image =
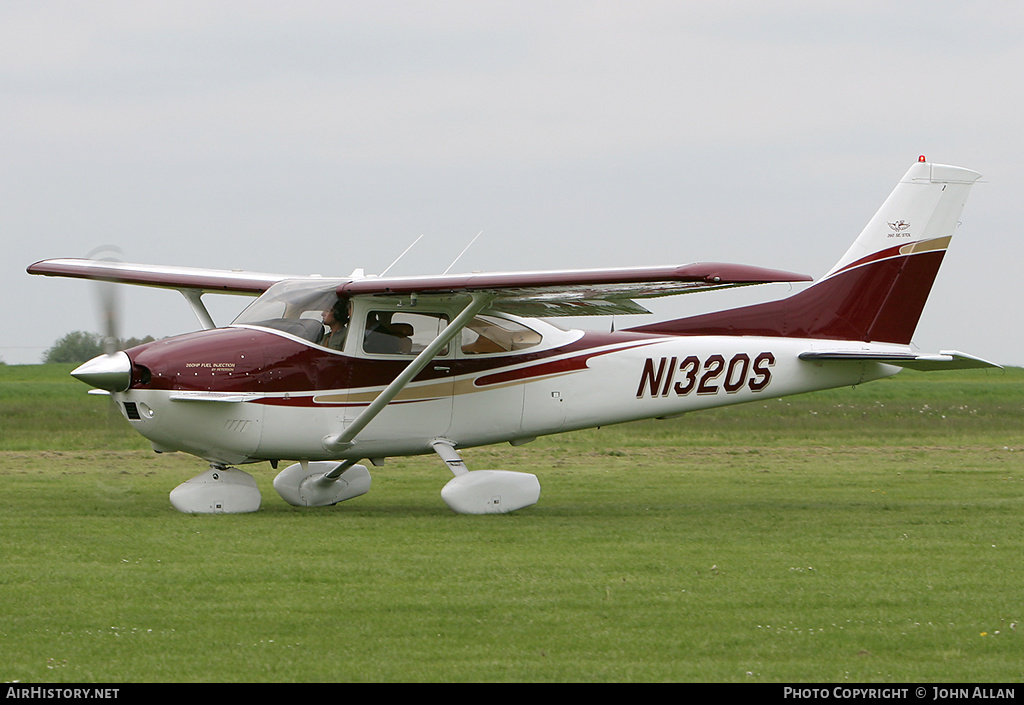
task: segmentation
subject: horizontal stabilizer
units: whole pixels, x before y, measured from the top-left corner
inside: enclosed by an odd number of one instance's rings
[[[798,358],[804,360],[827,361],[831,360],[860,361],[872,361],[922,371],[992,368],[1003,369],[1000,365],[957,351],[942,351],[937,354],[917,354],[908,352],[880,351],[816,351],[801,353]]]

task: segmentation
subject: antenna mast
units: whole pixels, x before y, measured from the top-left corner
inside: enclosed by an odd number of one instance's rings
[[[482,229],[470,242],[448,267],[442,274],[447,274],[450,270],[456,263],[475,242],[479,238],[482,233]]]

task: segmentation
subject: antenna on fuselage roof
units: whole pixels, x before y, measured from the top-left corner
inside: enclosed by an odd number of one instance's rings
[[[442,274],[447,274],[456,263],[475,242],[479,238],[482,233],[482,229],[470,242],[448,267]]]
[[[422,234],[418,237],[382,272],[377,276],[383,277],[390,269],[394,267],[397,262],[402,259],[409,250],[411,250],[413,246],[415,246],[424,235]]]

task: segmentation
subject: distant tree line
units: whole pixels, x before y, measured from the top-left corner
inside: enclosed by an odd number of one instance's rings
[[[43,363],[82,363],[104,353],[103,343],[104,337],[99,334],[82,331],[74,331],[59,339],[43,354]],[[117,349],[124,349],[155,340],[151,335],[143,338],[131,338],[118,340]]]

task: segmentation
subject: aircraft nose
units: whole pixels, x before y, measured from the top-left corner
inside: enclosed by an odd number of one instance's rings
[[[78,380],[97,388],[113,392],[119,392],[127,390],[131,382],[131,374],[132,366],[128,355],[121,350],[112,354],[106,354],[98,356],[76,368],[70,374]]]

